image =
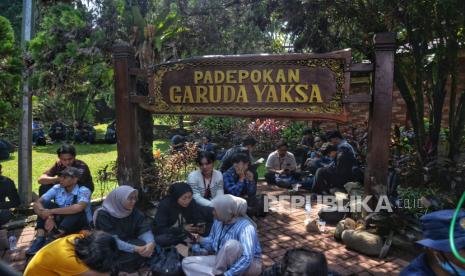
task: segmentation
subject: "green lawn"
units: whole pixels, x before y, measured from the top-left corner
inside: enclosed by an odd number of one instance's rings
[[[116,183],[107,183],[104,185],[97,182],[97,171],[113,161],[115,161],[117,156],[116,145],[101,144],[91,145],[82,145],[76,144],[77,158],[87,163],[91,171],[95,186],[95,190],[93,194],[93,198],[99,197],[103,194],[107,194],[112,189],[116,186]],[[45,171],[52,166],[57,159],[56,151],[59,146],[59,144],[52,145],[33,147],[32,158],[32,173],[33,191],[37,193],[39,184],[37,182],[38,177]],[[17,183],[18,175],[18,153],[14,152],[9,160],[0,161],[3,167],[3,175],[13,179],[15,183]],[[164,153],[169,147],[169,140],[156,140],[153,144],[154,150],[158,148]]]

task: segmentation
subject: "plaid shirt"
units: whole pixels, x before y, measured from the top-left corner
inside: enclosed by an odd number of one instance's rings
[[[243,275],[251,265],[254,259],[261,259],[261,255],[262,251],[260,246],[260,242],[255,228],[247,218],[239,218],[235,223],[226,225],[217,220],[214,220],[209,236],[202,239],[201,246],[209,251],[215,252],[217,254],[228,240],[235,240],[241,243],[243,250],[242,255],[230,266],[228,270],[224,272],[224,275],[229,276],[234,276]]]
[[[247,194],[254,194],[256,191],[256,187],[255,182],[251,181],[249,181],[246,177],[243,181],[239,181],[239,177],[236,172],[234,166],[230,167],[227,171],[223,173],[223,178],[224,190],[226,194],[230,194],[235,196],[239,196]]]

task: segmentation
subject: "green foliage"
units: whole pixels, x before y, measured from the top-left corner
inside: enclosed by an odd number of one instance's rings
[[[14,33],[10,23],[5,17],[0,16],[0,133],[5,133],[13,129],[17,129],[16,125],[20,119],[21,111],[19,107],[21,99],[20,89],[21,73],[22,66],[20,58],[19,59],[20,52],[16,43],[15,45]]]
[[[291,122],[287,127],[281,130],[281,134],[282,138],[286,140],[288,144],[290,149],[295,149],[300,142],[302,138],[302,134],[303,130],[307,127],[305,123],[299,122]]]
[[[81,120],[87,118],[92,118],[93,101],[100,98],[110,100],[114,99],[109,95],[113,94],[113,72],[109,63],[109,55],[101,51],[102,37],[101,30],[93,25],[93,15],[82,6],[78,5],[57,4],[51,6],[45,10],[42,21],[36,36],[28,45],[35,63],[32,79],[33,86],[38,98],[39,103],[34,113],[46,120],[51,120],[60,117],[70,120]]]
[[[277,145],[282,138],[281,133],[287,126],[283,123],[274,119],[265,119],[261,120],[257,119],[253,121],[248,125],[247,134],[255,138],[257,141],[256,150],[264,153],[268,153],[275,150]]]
[[[241,138],[242,138],[246,135],[247,127],[247,120],[243,119],[236,118],[230,117],[206,117],[201,119],[199,123],[194,127],[194,134],[199,137],[206,136],[211,137],[212,142],[218,143],[226,147],[239,143]]]
[[[19,1],[0,0],[0,16],[7,18],[10,22],[14,31],[15,42],[18,46],[19,45],[21,41],[20,37],[21,37],[22,12],[22,1],[17,0]]]

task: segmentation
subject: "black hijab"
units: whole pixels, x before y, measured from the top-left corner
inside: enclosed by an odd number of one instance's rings
[[[185,182],[174,182],[169,188],[168,193],[169,194],[168,196],[171,200],[175,201],[177,205],[182,208],[179,204],[177,204],[177,200],[183,195],[188,192],[193,193],[191,186],[189,185]]]

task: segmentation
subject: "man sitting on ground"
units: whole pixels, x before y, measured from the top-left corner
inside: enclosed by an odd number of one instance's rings
[[[425,276],[446,275],[465,275],[465,264],[455,257],[450,246],[449,235],[449,230],[455,210],[440,210],[422,216],[420,220],[423,232],[423,240],[416,242],[423,247],[423,252],[406,267],[401,271],[400,276],[419,275]],[[454,227],[454,241],[456,248],[461,256],[465,256],[465,224],[464,226],[465,215],[465,211],[460,211],[456,220]]]
[[[83,143],[88,144],[92,144],[95,142],[96,132],[95,128],[86,121],[83,121],[82,127],[80,131],[81,131],[81,135],[83,140]]]
[[[2,175],[2,166],[0,163],[0,227],[6,223],[11,219],[12,215],[9,209],[17,207],[20,205],[20,199],[15,185],[13,181],[9,178]],[[5,199],[8,198],[8,201]]]
[[[320,168],[327,167],[334,163],[337,155],[337,147],[328,143],[326,143],[319,149],[319,153],[313,158],[308,158],[304,166],[304,170],[305,175],[302,180],[302,185],[304,189],[312,190],[316,171]]]
[[[41,186],[39,188],[39,196],[41,196],[47,192],[53,185],[59,181],[58,174],[66,168],[69,167],[74,167],[80,169],[82,172],[79,182],[81,185],[87,187],[90,191],[94,191],[94,186],[91,174],[88,166],[82,161],[76,159],[76,151],[73,145],[65,144],[57,149],[57,154],[59,159],[50,169],[45,172],[39,177],[38,182]]]
[[[303,166],[308,157],[309,152],[310,153],[314,146],[314,141],[313,132],[311,128],[305,128],[302,133],[302,138],[300,142],[297,146],[296,155],[301,161],[300,164]]]
[[[51,126],[49,131],[49,135],[52,141],[54,142],[58,142],[66,140],[66,138],[67,130],[66,125],[64,125],[61,119],[62,118],[58,118]]]
[[[265,165],[266,167],[267,173],[265,174],[265,178],[268,184],[271,185],[277,184],[283,187],[291,187],[291,185],[297,183],[298,179],[298,175],[296,173],[297,166],[295,158],[293,154],[288,151],[288,146],[286,142],[282,141],[277,145],[277,150],[273,152],[269,155]]]
[[[46,244],[46,234],[49,234],[49,241],[59,237],[78,232],[89,227],[92,217],[90,202],[91,196],[91,191],[86,187],[78,185],[78,180],[81,173],[80,170],[74,167],[69,167],[60,172],[60,184],[56,184],[34,203],[34,212],[38,215],[36,228],[37,230],[36,237],[26,254],[33,255]]]
[[[343,185],[348,182],[360,180],[356,176],[357,162],[354,149],[342,136],[338,131],[331,131],[327,133],[327,138],[330,143],[338,148],[336,160],[334,163],[327,167],[318,169],[315,176],[314,186],[312,191],[319,194],[324,193],[329,193],[333,189],[344,189]]]
[[[242,197],[246,196],[246,194],[248,198],[255,198],[257,188],[253,173],[249,171],[249,167],[250,161],[249,156],[243,153],[238,153],[233,156],[233,164],[227,171],[223,173],[223,177],[224,189],[225,194],[231,194],[235,196]]]
[[[185,145],[187,141],[187,139],[186,137],[182,135],[176,134],[171,139],[171,150],[174,152],[179,152],[184,150],[185,149]]]

